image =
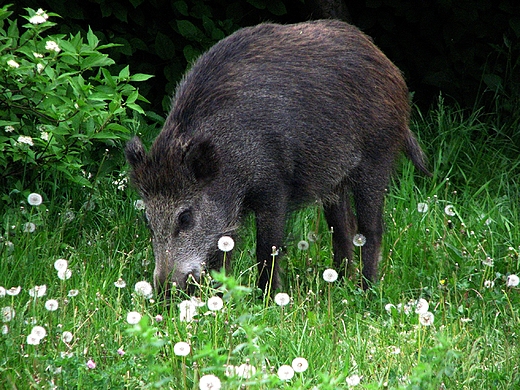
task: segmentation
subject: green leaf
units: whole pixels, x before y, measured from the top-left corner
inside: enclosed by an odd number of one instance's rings
[[[126,127],[121,125],[117,123],[111,123],[106,126],[107,131],[108,130],[109,130],[120,133],[124,133],[125,134],[130,133],[130,132]]]
[[[202,42],[205,40],[205,36],[201,30],[188,20],[178,20],[177,25],[180,34],[191,41]]]
[[[144,115],[145,113],[143,109],[138,105],[134,103],[129,103],[125,105],[127,106],[127,107],[139,113]]]
[[[155,76],[152,75],[139,73],[138,73],[131,76],[130,77],[130,81],[141,82],[141,81],[145,81]]]
[[[266,6],[265,1],[259,0],[247,0],[247,2],[255,7],[255,8],[260,9],[262,10],[266,8]]]
[[[85,58],[80,61],[80,65],[81,69],[88,69],[96,67],[100,67],[113,65],[115,62],[106,55],[100,53],[94,52]]]
[[[119,73],[119,79],[127,79],[129,76],[130,74],[129,67],[128,65],[122,69]]]
[[[175,46],[172,40],[166,35],[160,32],[158,32],[156,36],[155,43],[155,51],[160,58],[167,60],[171,59],[175,57]]]
[[[181,14],[184,16],[189,16],[188,7],[185,1],[178,1],[173,3],[173,7]]]
[[[89,29],[87,35],[87,40],[90,47],[93,50],[97,47],[99,43],[99,39],[97,37],[93,32],[89,26]]]
[[[279,16],[287,14],[287,11],[285,6],[283,2],[281,1],[275,1],[273,2],[268,2],[267,5],[267,9],[273,14]]]

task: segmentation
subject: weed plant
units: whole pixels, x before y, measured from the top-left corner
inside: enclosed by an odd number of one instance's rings
[[[116,173],[112,179],[100,178],[91,189],[64,188],[54,193],[28,197],[28,192],[38,193],[38,188],[10,195],[11,204],[4,204],[0,230],[0,302],[2,326],[0,348],[0,389],[140,389],[151,388],[174,389],[338,389],[354,387],[366,389],[510,389],[520,387],[520,293],[517,276],[520,272],[519,147],[501,137],[498,129],[494,138],[481,139],[481,127],[492,126],[476,114],[468,117],[441,104],[426,117],[418,117],[413,126],[427,148],[434,178],[416,177],[410,162],[402,162],[389,189],[385,209],[385,233],[380,266],[380,281],[367,291],[359,289],[359,275],[343,281],[323,272],[332,267],[331,235],[318,206],[293,214],[287,226],[287,243],[278,254],[285,270],[283,296],[274,291],[267,301],[255,287],[254,226],[247,220],[233,254],[234,269],[231,274],[211,273],[204,277],[193,301],[181,291],[175,292],[168,305],[149,292],[154,259],[137,196]],[[355,263],[360,264],[363,249],[359,246]]]

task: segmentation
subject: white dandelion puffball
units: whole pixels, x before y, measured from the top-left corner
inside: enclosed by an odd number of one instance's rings
[[[47,334],[47,333],[44,327],[40,326],[34,326],[31,332],[31,334],[38,338],[40,340],[44,338]]]
[[[38,206],[42,204],[43,200],[42,196],[40,194],[36,193],[32,193],[28,196],[27,200],[29,204],[30,205],[34,206]]]
[[[190,353],[191,349],[190,345],[188,343],[184,342],[177,342],[174,346],[174,354],[178,356],[186,356]]]
[[[197,307],[195,303],[194,303],[190,300],[184,300],[186,301],[182,301],[179,305],[180,313],[180,321],[183,322],[189,322],[193,321],[194,316],[197,314]]]
[[[293,378],[295,373],[292,367],[288,365],[284,365],[280,366],[277,372],[278,377],[282,380],[289,380]]]
[[[290,303],[290,296],[286,293],[277,293],[274,298],[275,303],[280,306],[284,306]]]
[[[219,378],[217,376],[209,374],[210,375],[205,375],[200,378],[199,383],[199,389],[202,390],[219,390],[221,387],[221,382]]]
[[[241,364],[241,365],[234,368],[235,370],[236,375],[242,378],[247,379],[248,379],[255,375],[256,371],[256,367],[250,364],[246,363],[245,364]]]
[[[69,297],[74,297],[78,295],[79,294],[79,290],[75,289],[72,289],[71,291],[70,289],[67,295]]]
[[[494,287],[495,283],[494,281],[490,280],[486,280],[484,283],[484,287],[490,289]]]
[[[0,286],[0,298],[1,298],[5,297],[6,293],[6,289],[2,286]]]
[[[418,212],[422,213],[426,213],[428,211],[429,207],[427,203],[424,203],[422,202],[417,204],[417,208]]]
[[[428,312],[429,308],[429,304],[425,299],[421,298],[416,303],[415,312],[418,314],[420,314]]]
[[[119,288],[123,288],[126,287],[126,282],[121,278],[117,278],[119,279],[115,282],[114,283],[115,287]]]
[[[45,295],[46,293],[46,285],[42,285],[40,286],[36,286],[28,291],[29,295],[32,297],[41,297]]]
[[[152,297],[153,293],[153,289],[151,285],[151,284],[146,281],[141,281],[136,283],[134,288],[136,293],[148,299]]]
[[[304,251],[308,250],[309,248],[309,243],[307,241],[303,240],[302,240],[298,242],[297,246],[299,250]]]
[[[361,247],[365,245],[366,241],[366,237],[362,234],[356,234],[353,239],[353,244],[356,246]]]
[[[28,345],[37,345],[39,344],[41,339],[36,336],[36,335],[32,333],[28,335],[26,340]]]
[[[24,224],[23,231],[27,233],[32,233],[36,230],[36,226],[35,224],[31,222],[28,222]]]
[[[419,316],[419,320],[422,326],[430,326],[432,325],[434,321],[434,314],[428,311],[424,313],[421,313]]]
[[[308,367],[308,362],[305,358],[301,357],[294,358],[291,365],[294,371],[300,373],[306,371]]]
[[[72,275],[72,271],[70,269],[66,269],[64,270],[58,271],[57,275],[60,280],[66,280],[70,279]]]
[[[337,280],[338,276],[338,272],[333,269],[326,269],[323,273],[323,277],[324,281],[331,283]]]
[[[350,387],[356,386],[360,383],[361,379],[359,375],[355,374],[346,378],[346,382],[348,386],[352,386]]]
[[[518,286],[520,282],[520,279],[516,274],[512,274],[507,277],[507,287],[514,287]]]
[[[144,201],[140,199],[134,202],[134,208],[137,210],[142,211],[140,210],[145,210],[146,207]]]
[[[10,322],[15,316],[15,311],[13,307],[8,306],[1,308],[1,314],[3,323],[4,322]]]
[[[214,311],[218,311],[222,309],[223,307],[223,301],[220,297],[216,296],[215,296],[208,299],[207,303],[208,309]]]
[[[65,331],[62,333],[61,340],[65,343],[70,343],[73,339],[73,334],[69,331]]]
[[[234,247],[234,241],[231,237],[227,236],[222,236],[218,241],[218,249],[224,252],[228,252],[232,250]]]
[[[390,314],[391,314],[393,310],[397,310],[396,306],[394,304],[390,303],[389,303],[385,305],[385,309],[389,315]]]
[[[68,261],[64,259],[59,259],[54,262],[54,267],[58,272],[61,271],[66,270],[68,267]]]
[[[16,286],[18,287],[11,287],[10,289],[6,290],[6,294],[12,296],[16,296],[20,293],[21,289],[21,286]]]
[[[445,214],[449,216],[455,216],[455,210],[453,205],[447,205],[444,209]]]
[[[50,299],[45,302],[45,308],[49,311],[55,311],[58,309],[59,305],[58,301],[54,299]]]
[[[132,311],[127,314],[127,322],[132,325],[137,324],[139,323],[142,317],[142,315],[138,312]]]

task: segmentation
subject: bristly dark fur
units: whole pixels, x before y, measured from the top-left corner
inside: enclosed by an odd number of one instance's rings
[[[160,134],[147,155],[139,139],[131,140],[126,149],[126,156],[132,168],[131,178],[147,203],[147,215],[153,220],[156,285],[173,281],[182,287],[189,272],[197,274],[201,257],[210,258],[215,252],[215,237],[239,223],[242,215],[250,211],[255,214],[257,227],[257,259],[260,276],[258,285],[263,289],[279,286],[278,265],[270,263],[272,246],[282,246],[285,220],[289,211],[315,201],[323,203],[327,221],[333,228],[334,263],[340,271],[352,263],[352,237],[357,231],[368,238],[363,251],[363,274],[367,281],[375,281],[382,230],[383,196],[397,156],[404,151],[418,169],[428,175],[423,152],[408,127],[410,112],[407,87],[400,72],[368,38],[355,27],[339,21],[328,20],[289,25],[264,24],[239,30],[220,42],[199,58],[178,86],[170,113]],[[351,210],[352,200],[357,212]],[[272,266],[274,279],[270,280]]]

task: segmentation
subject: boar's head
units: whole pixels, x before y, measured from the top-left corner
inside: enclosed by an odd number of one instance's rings
[[[231,235],[229,212],[225,206],[229,201],[218,189],[219,161],[215,148],[210,140],[201,136],[183,140],[179,138],[173,139],[172,134],[167,132],[159,136],[147,155],[139,138],[135,137],[126,145],[125,154],[131,168],[131,181],[141,194],[146,206],[146,218],[152,234],[152,240],[155,259],[154,282],[156,289],[160,292],[168,293],[173,283],[180,289],[186,289],[190,275],[197,281],[204,269],[219,269],[222,265],[222,254],[217,248],[218,239],[223,235]]]

